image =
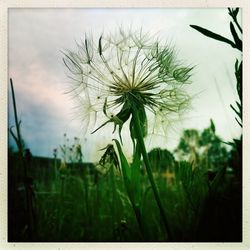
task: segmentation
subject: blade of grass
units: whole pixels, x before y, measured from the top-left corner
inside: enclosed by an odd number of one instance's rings
[[[199,26],[195,25],[191,25],[189,26],[206,36],[219,41],[227,43],[233,47],[233,48],[237,48],[237,46],[230,40],[220,35],[203,28]]]
[[[231,33],[234,39],[236,45],[239,50],[242,51],[242,42],[238,36],[238,35],[236,31],[232,22],[230,22],[230,27]]]
[[[125,186],[130,201],[134,211],[138,224],[140,231],[142,237],[144,237],[142,222],[142,218],[141,213],[139,206],[135,203],[136,197],[136,191],[134,191],[134,186],[131,180],[131,173],[132,175],[131,167],[130,167],[124,154],[123,154],[121,146],[118,140],[114,139],[113,140],[115,141],[118,151],[121,163],[121,167],[123,175]]]

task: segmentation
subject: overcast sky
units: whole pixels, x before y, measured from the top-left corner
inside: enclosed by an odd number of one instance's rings
[[[103,32],[111,32],[119,25],[142,27],[146,31],[159,34],[161,39],[173,43],[178,51],[178,57],[189,64],[196,65],[192,78],[192,84],[188,91],[193,95],[192,108],[179,123],[174,124],[167,138],[152,137],[147,142],[150,148],[157,146],[167,147],[172,150],[178,142],[181,130],[187,128],[203,129],[209,126],[209,119],[213,119],[219,136],[226,141],[239,136],[241,131],[234,119],[235,114],[229,106],[237,101],[237,94],[235,89],[234,68],[235,58],[241,59],[240,53],[228,45],[208,38],[189,27],[190,24],[195,24],[213,31],[231,39],[229,24],[230,19],[227,13],[227,9],[22,9],[9,9],[9,76],[13,79],[19,116],[22,121],[22,134],[26,144],[31,150],[34,155],[38,155],[51,157],[54,149],[63,143],[63,134],[66,133],[72,141],[75,136],[80,137],[83,143],[85,161],[96,161],[100,155],[95,152],[113,139],[106,129],[94,135],[82,135],[80,121],[73,119],[73,102],[65,92],[69,84],[69,80],[66,75],[67,71],[63,63],[61,50],[75,48],[75,42],[84,38],[84,34],[90,32],[98,36]],[[9,105],[9,126],[14,125],[12,105]]]

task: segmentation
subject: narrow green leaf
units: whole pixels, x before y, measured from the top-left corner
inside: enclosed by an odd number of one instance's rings
[[[108,123],[113,121],[111,119],[105,122],[100,126],[98,128],[91,132],[91,134],[93,134],[101,128],[107,124]]]
[[[230,106],[239,117],[241,118],[241,116],[240,112],[236,110],[232,104],[230,104]]]
[[[198,31],[204,35],[213,39],[223,42],[230,44],[233,48],[237,48],[237,46],[230,40],[220,35],[203,28],[199,26],[195,25],[190,25],[190,27],[191,27]]]
[[[214,123],[212,119],[210,119],[210,127],[212,130],[214,134],[216,130]]]
[[[140,163],[141,153],[138,145],[136,145],[136,148],[132,165],[131,166],[131,188],[134,194],[134,200],[135,204],[139,206],[141,199],[141,191],[140,174]]]
[[[242,123],[235,117],[236,122],[238,123],[240,127],[242,127]]]
[[[239,110],[242,110],[242,105],[238,102],[236,101],[237,106]]]
[[[232,18],[237,27],[242,34],[242,29],[237,20],[237,16],[239,11],[239,8],[234,8],[236,9],[231,8],[233,9],[228,8],[229,12],[229,14]]]
[[[131,177],[131,169],[127,160],[124,154],[123,153],[121,146],[121,145],[118,140],[114,139],[113,139],[115,142],[118,150],[121,166],[122,172],[124,177],[125,185],[128,186],[130,185]]]
[[[239,8],[235,8],[237,9],[233,10],[233,14],[235,18],[236,18],[239,11]]]
[[[232,22],[230,22],[230,27],[231,33],[234,39],[236,45],[238,50],[242,51],[242,42],[238,36],[237,32],[236,31]]]
[[[232,11],[229,7],[228,9],[228,13],[231,17],[232,15]]]
[[[235,75],[235,76],[237,80],[237,90],[240,101],[242,101],[242,60],[239,66],[237,70],[236,68]]]
[[[238,66],[239,62],[237,58],[236,60],[235,65],[235,72],[239,71],[238,70]]]

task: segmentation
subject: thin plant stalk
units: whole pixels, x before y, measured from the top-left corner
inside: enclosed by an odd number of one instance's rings
[[[139,144],[145,165],[148,177],[153,191],[155,199],[159,209],[162,220],[168,236],[169,241],[173,240],[172,239],[172,236],[170,230],[166,215],[158,192],[153,176],[145,146],[143,137],[141,129],[140,122],[138,115],[138,112],[135,107],[132,110],[132,116],[134,121],[135,131],[137,135],[138,144]]]
[[[21,135],[20,130],[20,122],[18,120],[17,110],[16,106],[15,95],[12,79],[10,79],[11,90],[13,105],[14,115],[16,127],[17,135],[17,144],[19,151],[19,153],[22,157],[23,152],[23,148]],[[25,171],[25,177],[27,176],[27,172],[26,165],[24,169]]]
[[[18,119],[16,103],[14,88],[12,79],[10,78],[11,91],[13,104],[14,114],[15,123],[16,127],[17,135],[16,137],[14,133],[10,128],[10,132],[16,142],[18,147],[19,155],[24,171],[24,183],[26,199],[27,212],[28,216],[28,225],[30,237],[32,240],[33,236],[34,222],[32,212],[32,196],[30,193],[29,185],[27,181],[28,179],[27,166],[25,162],[25,160],[23,156],[23,152],[24,152],[22,140],[20,129],[20,122]]]

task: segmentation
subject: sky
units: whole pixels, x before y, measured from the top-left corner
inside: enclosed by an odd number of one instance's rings
[[[13,79],[19,118],[22,122],[21,129],[26,147],[30,148],[33,155],[52,157],[53,149],[64,143],[64,132],[72,143],[74,137],[79,137],[82,143],[83,153],[85,161],[97,161],[102,153],[98,150],[104,147],[116,136],[111,134],[109,127],[94,134],[82,134],[80,119],[74,119],[74,103],[70,96],[66,94],[70,81],[67,75],[67,70],[62,60],[63,56],[62,50],[75,48],[76,41],[83,39],[86,33],[91,32],[98,37],[104,32],[113,32],[119,25],[136,27],[141,27],[146,31],[153,34],[158,33],[161,39],[174,45],[178,52],[178,58],[189,64],[195,65],[192,77],[192,83],[187,90],[192,96],[192,106],[181,120],[173,122],[167,137],[152,136],[146,140],[148,149],[158,146],[170,149],[176,148],[182,129],[195,128],[201,130],[209,126],[211,118],[214,121],[217,133],[225,142],[240,136],[241,130],[234,119],[235,114],[229,106],[238,100],[235,88],[234,65],[236,58],[241,59],[241,54],[228,45],[205,37],[193,29],[188,25],[195,24],[213,31],[226,37],[231,38],[229,25],[230,19],[225,8],[217,9],[112,9],[108,8],[98,9],[65,9],[61,8],[49,9],[9,9],[8,54],[9,77]],[[9,90],[9,127],[14,125],[13,110]],[[125,146],[128,155],[131,149]],[[9,145],[14,145],[11,139]]]

